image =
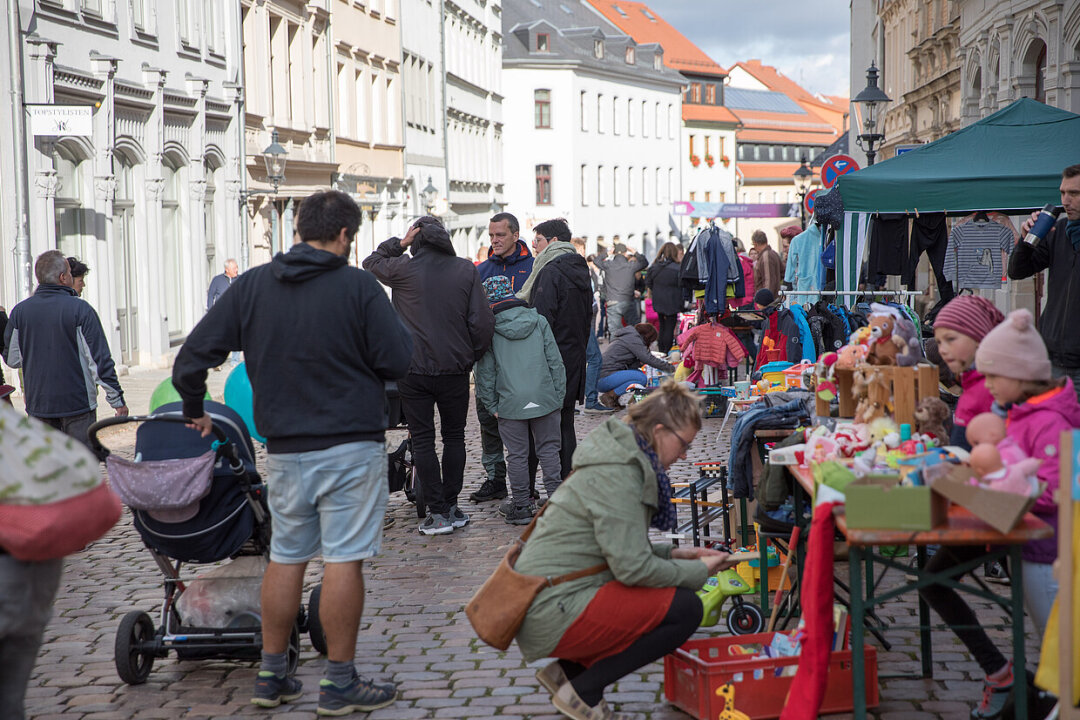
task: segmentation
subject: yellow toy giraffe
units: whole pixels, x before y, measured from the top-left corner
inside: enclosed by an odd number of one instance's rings
[[[751,720],[750,716],[736,709],[734,703],[735,688],[731,683],[727,683],[716,690],[716,695],[720,697],[724,698],[724,706],[719,716],[718,720]]]

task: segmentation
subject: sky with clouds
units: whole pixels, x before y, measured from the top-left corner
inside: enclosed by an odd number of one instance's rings
[[[849,50],[850,6],[845,0],[823,0],[816,2],[805,0],[642,0],[651,8],[692,41],[714,60],[726,68],[739,61],[756,58],[777,68],[811,92],[833,95],[849,96]]]

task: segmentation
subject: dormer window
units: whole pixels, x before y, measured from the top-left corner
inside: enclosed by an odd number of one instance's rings
[[[653,61],[653,65],[654,69],[658,71],[662,69],[662,57],[658,54],[654,56]]]
[[[635,64],[636,57],[635,48],[631,46],[626,48],[625,55],[625,60],[626,64]]]
[[[603,59],[604,55],[604,46],[603,41],[599,39],[594,39],[594,57],[598,59]]]
[[[536,36],[536,52],[549,52],[549,34],[545,33],[538,33]]]

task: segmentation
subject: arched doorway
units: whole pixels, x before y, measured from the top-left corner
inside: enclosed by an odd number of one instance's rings
[[[139,347],[138,340],[138,310],[136,270],[135,175],[134,165],[124,153],[117,153],[115,167],[116,188],[113,207],[113,253],[115,298],[120,338],[121,359],[124,364],[130,365],[135,364]]]

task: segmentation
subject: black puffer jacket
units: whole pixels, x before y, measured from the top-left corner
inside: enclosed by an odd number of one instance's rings
[[[494,330],[494,317],[487,302],[476,267],[469,261],[456,256],[448,235],[440,225],[425,224],[412,247],[412,257],[406,256],[398,238],[391,238],[380,245],[363,263],[363,267],[392,289],[392,303],[413,336],[413,351],[408,373],[428,376],[453,375],[469,372],[474,364],[489,348]]]
[[[1051,362],[1058,367],[1069,368],[1080,368],[1080,335],[1077,331],[1077,319],[1080,315],[1080,250],[1074,249],[1064,229],[1068,219],[1063,216],[1057,222],[1045,239],[1034,247],[1025,242],[1018,242],[1009,259],[1008,275],[1012,280],[1024,279],[1048,268],[1047,300],[1040,324],[1040,332],[1046,345]]]
[[[645,284],[651,292],[653,310],[659,315],[674,315],[681,311],[683,306],[683,295],[680,283],[680,264],[662,257],[648,268],[645,278]]]
[[[576,402],[584,402],[585,387],[586,352],[591,316],[592,295],[590,274],[586,260],[576,252],[560,255],[543,265],[535,279],[532,291],[532,306],[547,319],[559,348],[566,374],[566,389],[563,407],[573,407]]]

